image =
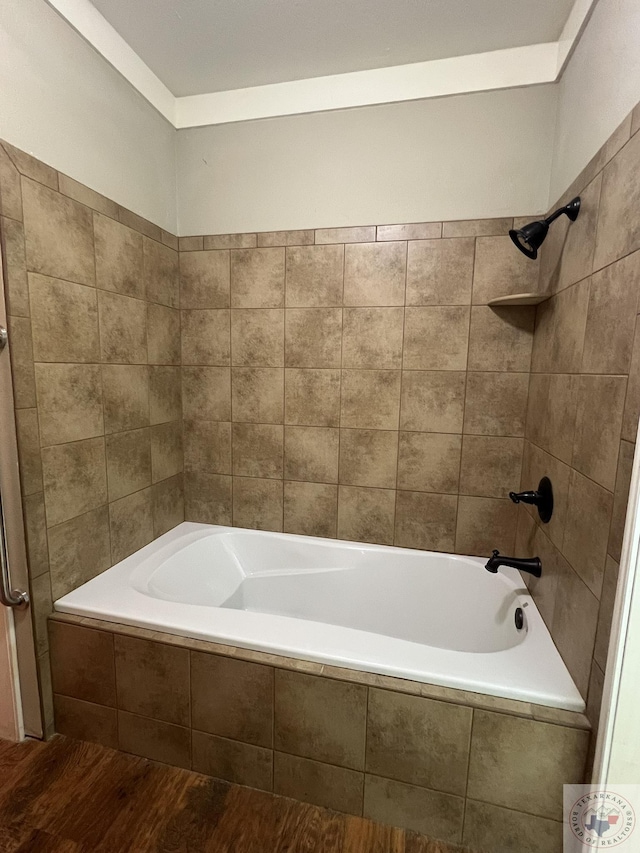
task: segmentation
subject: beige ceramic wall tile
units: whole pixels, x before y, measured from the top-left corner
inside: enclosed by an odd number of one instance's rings
[[[613,159],[605,168],[603,175],[594,263],[594,268],[599,269],[633,251],[640,248],[640,227],[637,222],[636,212],[640,203],[640,182],[638,166],[640,162],[640,138],[637,133]]]
[[[98,308],[101,357],[101,361],[131,364],[147,364],[147,307],[144,301],[104,291],[98,291]]]
[[[266,530],[281,531],[283,524],[283,485],[281,480],[256,479],[240,477],[234,479],[233,490],[233,526]]]
[[[569,561],[587,584],[597,598],[600,594],[607,546],[607,540],[613,504],[613,495],[576,471],[572,471],[570,485],[568,509],[563,552]]]
[[[180,252],[189,252],[202,251],[204,247],[204,236],[185,236],[178,238],[178,248]]]
[[[181,329],[182,363],[192,365],[216,365],[221,366],[230,364],[231,331],[230,330],[230,310],[223,309],[219,310],[181,310]]]
[[[610,491],[614,489],[627,379],[622,376],[615,377],[590,375],[580,377],[578,392],[578,402],[572,466]]]
[[[408,305],[465,305],[471,303],[475,240],[459,239],[429,240],[408,242],[407,291],[406,300]]]
[[[142,237],[138,232],[134,231],[106,216],[94,213],[93,217],[95,242],[96,284],[99,288],[117,292],[127,296],[145,298],[145,290],[143,272],[143,262]]]
[[[495,805],[518,810],[526,809],[538,816],[556,820],[562,820],[562,784],[582,784],[589,733],[576,729],[478,710],[474,713],[467,795],[473,799],[482,799]],[[521,761],[522,754],[531,755],[535,753],[535,761]]]
[[[246,368],[236,367],[231,370],[233,420],[241,422],[268,423],[282,424],[283,420],[284,390],[284,370],[268,368]]]
[[[365,817],[382,823],[403,826],[420,833],[429,833],[429,836],[455,843],[461,840],[464,805],[464,799],[437,792],[420,787],[367,774],[365,780],[364,813]]]
[[[203,243],[204,250],[225,249],[233,249],[254,248],[257,244],[257,235],[254,233],[240,233],[238,234],[216,235],[204,236]]]
[[[449,238],[500,236],[507,234],[512,225],[512,218],[497,218],[493,219],[484,219],[443,222],[443,238]]]
[[[527,307],[494,308],[483,306],[473,306],[471,312],[468,369],[475,371],[529,371],[531,364],[531,356],[534,338],[534,309]]]
[[[97,436],[104,434],[101,373],[99,365],[48,364],[37,364],[36,369],[36,377],[38,393],[38,406],[41,441],[43,445],[58,444]]]
[[[606,667],[616,593],[619,574],[619,563],[608,554],[606,562],[604,578],[601,594],[593,656],[597,665],[604,671]]]
[[[367,488],[343,485],[339,487],[338,506],[338,538],[382,544],[392,544],[394,535],[395,501],[395,491],[387,489]]]
[[[186,471],[225,474],[231,474],[231,424],[202,421],[185,420],[183,428],[184,446],[184,463]]]
[[[465,307],[449,306],[435,306],[433,307],[410,307],[405,310],[404,344],[403,349],[403,369],[434,370],[466,370],[469,333],[469,309]]]
[[[630,367],[640,284],[640,252],[636,252],[592,276],[591,283],[581,372],[591,373],[628,374]]]
[[[368,772],[452,794],[464,796],[466,790],[472,717],[472,709],[462,706],[371,688],[369,692],[366,767]]]
[[[320,483],[302,482],[284,482],[284,521],[283,528],[284,532],[306,535],[335,538],[337,530],[338,487],[334,485]]]
[[[401,374],[400,370],[342,370],[341,412],[341,426],[345,427],[386,430],[397,429],[400,406]]]
[[[153,239],[145,237],[143,241],[144,275],[146,297],[148,301],[174,308],[180,306],[178,253],[172,249]]]
[[[554,640],[578,689],[586,699],[598,620],[598,600],[574,570],[569,567],[558,577],[556,600],[552,629]]]
[[[404,308],[345,308],[343,314],[342,361],[343,366],[349,368],[363,368],[396,369],[402,367],[402,351],[404,328]]]
[[[231,306],[235,308],[280,308],[284,306],[285,252],[285,248],[266,248],[261,249],[235,250],[231,252]]]
[[[394,544],[403,547],[423,549],[444,552],[454,552],[456,525],[458,499],[456,495],[445,495],[406,491],[398,491],[396,501],[395,529]]]
[[[239,423],[233,423],[232,428],[232,442],[233,474],[248,477],[271,478],[281,479],[283,475],[283,460],[284,446],[282,425]]]
[[[314,243],[314,229],[309,230],[286,230],[257,233],[257,243],[258,247],[271,247],[286,246],[309,245]]]
[[[4,270],[6,306],[8,314],[15,316],[29,317],[29,299],[23,223],[1,216],[0,221],[0,247],[2,251]],[[2,192],[2,184],[0,179],[0,192]],[[3,198],[0,194],[0,206]]]
[[[273,754],[271,750],[200,732],[192,731],[193,771],[237,784],[261,790],[271,791],[273,787]]]
[[[546,438],[546,447],[550,453],[567,462],[571,462],[575,432],[580,381],[578,376],[556,375],[551,375],[549,385],[549,406],[546,412],[542,411],[542,416],[546,418],[547,423]]]
[[[563,826],[561,822],[545,819],[528,814],[498,807],[468,799],[466,802],[464,843],[478,849],[490,849],[496,853],[511,853],[516,849],[523,853],[561,853],[563,844],[562,840]]]
[[[442,237],[442,222],[430,222],[428,223],[419,223],[377,226],[376,237],[377,241],[392,241],[409,240],[413,241],[422,240],[429,240]]]
[[[127,496],[109,504],[109,511],[112,560],[114,564],[140,549],[153,540],[153,520],[150,488]]]
[[[345,265],[344,304],[351,306],[399,306],[404,304],[405,290],[407,242],[383,243],[353,244],[345,246]]]
[[[50,166],[40,161],[31,155],[17,148],[4,141],[2,144],[6,152],[20,174],[54,190],[58,190],[58,172]]]
[[[115,220],[118,220],[118,205],[114,202],[75,180],[61,173],[58,173],[58,188],[61,193]]]
[[[232,309],[231,314],[231,362],[235,366],[282,367],[284,363],[284,309]]]
[[[119,205],[119,218],[120,222],[137,231],[154,241],[162,242],[163,230],[148,220]]]
[[[228,308],[230,303],[230,256],[228,251],[191,251],[185,252],[181,248],[180,263],[180,308],[195,309],[219,309]]]
[[[339,433],[337,429],[316,427],[304,427],[286,426],[284,432],[284,474],[287,479],[303,481],[334,483],[338,480],[338,463]]]
[[[147,307],[147,331],[148,363],[155,364],[175,365],[180,364],[181,355],[180,350],[180,312],[174,309],[162,305],[150,304]]]
[[[225,476],[197,471],[185,474],[185,520],[204,523],[227,525],[232,525],[232,476]]]
[[[43,448],[42,455],[45,501],[48,526],[53,526],[106,503],[107,493],[104,438],[93,438],[86,440]]]
[[[492,299],[512,294],[538,291],[539,267],[517,250],[508,236],[498,237],[479,237],[476,242],[473,291],[473,304],[485,304]]]
[[[274,672],[273,667],[203,653],[191,652],[191,665],[192,725],[198,730],[264,747],[273,747],[273,716]]]
[[[367,690],[364,686],[278,669],[275,672],[275,716],[274,745],[277,750],[355,770],[364,769]]]
[[[180,419],[182,415],[181,392],[181,369],[176,366],[149,366],[149,416],[151,425]]]
[[[25,317],[7,317],[7,328],[9,336],[9,346],[11,357],[11,369],[13,380],[13,396],[15,409],[36,407],[36,390],[33,357],[33,347],[31,329],[31,321]]]
[[[158,537],[170,530],[185,520],[184,501],[183,474],[179,474],[174,477],[170,478],[153,485],[151,490],[154,537]]]
[[[115,634],[114,640],[117,699],[119,709],[154,719],[186,726],[190,725],[190,691],[189,650],[160,643]]]
[[[316,229],[315,234],[315,244],[352,243],[370,242],[376,239],[376,226],[363,226],[365,227],[336,228]]]
[[[30,495],[43,491],[43,479],[37,409],[28,409],[16,410],[16,430],[20,464],[20,477],[23,496]]]
[[[30,274],[29,285],[34,357],[35,361],[85,362],[100,362],[96,290],[93,288],[43,276]]]
[[[515,523],[517,508],[508,498],[504,499],[484,497],[459,496],[455,549],[457,553],[484,556],[488,556],[494,548],[508,554],[513,551],[515,539]]]
[[[286,250],[286,306],[291,307],[338,306],[342,304],[344,259],[344,245],[328,245],[326,246],[300,247],[290,248]]]
[[[608,552],[615,560],[620,561],[623,541],[625,521],[626,520],[635,445],[621,440],[615,485],[613,510],[609,535]]]
[[[398,489],[446,493],[458,493],[462,437],[458,435],[427,433],[399,432],[398,468]]]
[[[364,777],[362,773],[275,751],[274,758],[274,793],[349,814],[356,815],[361,814],[364,784]]]
[[[532,371],[537,372],[560,373],[576,373],[580,371],[583,351],[589,300],[590,279],[588,279],[568,288],[540,305],[536,313],[536,331],[532,357]]]
[[[110,707],[116,707],[116,696],[113,634],[51,621],[49,625],[49,638],[51,658],[53,688],[56,693]]]
[[[218,421],[229,421],[231,417],[231,369],[224,367],[182,367],[182,391],[184,403],[183,410],[185,418]]]
[[[286,311],[286,323],[285,362],[288,367],[334,368],[340,367],[342,343],[342,308],[291,308]]]
[[[23,208],[26,244],[27,264],[30,271],[70,281],[87,284],[95,284],[95,270],[92,213],[88,208],[36,182],[22,177]]]
[[[176,767],[182,767],[187,769],[191,768],[191,734],[190,729],[124,712],[118,711],[118,741],[120,750]]]
[[[375,430],[343,429],[340,433],[340,449],[339,482],[344,484],[393,489],[396,485],[398,450],[398,435],[397,431]]]
[[[98,743],[111,749],[118,749],[117,722],[117,710],[60,695],[54,695],[55,715],[55,729],[57,733],[72,738],[93,743]]]
[[[150,428],[151,438],[151,457],[152,479],[154,483],[183,471],[182,426],[181,422],[172,422],[167,424],[155,425]]]
[[[105,505],[89,512],[73,518],[48,530],[48,543],[52,593],[54,601],[86,582],[109,567],[111,562],[108,511]]]
[[[33,579],[44,573],[49,571],[49,558],[43,493],[40,493],[23,497],[23,506],[29,573],[29,577]]]
[[[106,450],[108,491],[110,502],[151,485],[151,461],[150,436],[148,428],[109,435],[106,438]]]
[[[404,430],[446,433],[462,433],[466,376],[464,372],[439,371],[404,371],[402,378],[402,393],[400,417],[400,428]]]
[[[636,321],[627,392],[623,417],[622,432],[622,438],[635,443],[640,415],[640,321],[636,316]]]
[[[517,491],[520,481],[524,439],[518,438],[487,436],[465,435],[463,439],[460,475],[460,490],[461,494],[494,497],[507,497],[510,491]]]
[[[23,217],[21,185],[20,182],[20,174],[6,151],[2,145],[0,145],[0,213],[6,217],[21,221]]]
[[[294,425],[325,426],[338,427],[340,420],[341,372],[337,370],[321,369],[286,369],[285,374],[285,423]]]
[[[149,385],[148,370],[147,366],[119,365],[103,365],[101,369],[103,393],[105,430],[108,433],[137,428],[149,425]]]
[[[529,382],[529,373],[484,373],[468,372],[467,379],[464,420],[464,433],[484,435],[524,436]]]

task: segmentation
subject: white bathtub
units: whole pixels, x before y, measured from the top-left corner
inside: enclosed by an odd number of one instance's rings
[[[501,568],[497,575],[486,572],[479,558],[192,523],[184,523],[55,603],[55,611],[79,615],[334,665],[581,712],[585,706],[517,570]],[[524,629],[515,628],[515,608],[524,608]]]

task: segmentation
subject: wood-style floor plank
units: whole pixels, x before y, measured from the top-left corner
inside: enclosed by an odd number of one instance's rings
[[[173,768],[99,746],[57,737],[47,743],[31,742],[15,745],[0,741],[0,853],[463,853],[461,848],[431,841],[413,833],[376,824],[366,819],[347,816],[278,796],[216,780],[189,771]]]

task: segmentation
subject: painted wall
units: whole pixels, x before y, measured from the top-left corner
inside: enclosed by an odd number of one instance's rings
[[[640,99],[640,4],[635,0],[599,0],[591,19],[559,84],[558,114],[551,182],[550,202],[559,197],[633,108]]]
[[[102,58],[42,0],[4,0],[0,5],[0,137],[175,234],[175,130]]]
[[[178,230],[181,235],[306,228],[526,215],[546,209],[556,106],[556,88],[551,85],[438,99],[178,131]]]

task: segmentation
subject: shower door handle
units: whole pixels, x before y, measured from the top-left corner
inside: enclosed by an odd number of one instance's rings
[[[9,607],[22,607],[28,605],[29,601],[29,596],[27,592],[23,592],[11,589],[4,511],[1,492],[0,493],[0,604]],[[5,349],[7,342],[7,332],[5,328],[0,325],[0,351]]]

